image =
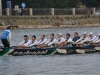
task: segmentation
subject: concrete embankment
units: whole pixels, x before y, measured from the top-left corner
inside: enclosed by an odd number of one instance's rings
[[[87,15],[81,16],[82,15],[78,16],[67,16],[65,15],[61,16],[63,15],[55,16],[51,16],[47,15],[45,16],[31,16],[33,17],[27,16],[19,16],[15,17],[17,16],[10,17],[4,16],[0,17],[0,29],[5,29],[6,27],[6,26],[10,25],[14,28],[22,28],[20,29],[27,28],[34,28],[32,29],[36,28],[34,29],[39,28],[62,28],[77,27],[95,27],[100,26],[100,16],[96,15],[92,15],[91,17],[91,15]]]

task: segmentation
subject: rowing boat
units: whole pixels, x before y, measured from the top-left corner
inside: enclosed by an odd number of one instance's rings
[[[63,47],[58,49],[56,48],[46,48],[40,49],[38,48],[34,49],[30,48],[20,49],[16,47],[6,48],[0,47],[0,56],[6,56],[10,55],[15,56],[28,55],[49,55],[62,54],[64,55],[69,54],[83,54],[87,53],[96,52],[100,51],[100,46],[97,47],[93,46],[88,46],[80,47],[76,47],[72,46],[74,47]]]

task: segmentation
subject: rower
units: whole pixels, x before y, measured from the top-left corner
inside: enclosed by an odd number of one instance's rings
[[[1,40],[1,41],[5,48],[10,48],[10,44],[11,36],[11,26],[8,26],[7,29],[2,31]]]
[[[36,36],[34,35],[32,36],[32,40],[31,44],[30,44],[26,47],[29,47],[36,48],[38,43],[36,40]]]
[[[75,42],[80,39],[80,36],[78,36],[78,32],[75,32],[74,35],[73,42]]]
[[[66,46],[72,46],[72,38],[71,38],[69,33],[67,33],[66,36],[66,40],[65,41],[61,43],[59,47]]]
[[[94,41],[98,38],[95,36],[94,35],[91,31],[89,34],[90,38],[90,42],[96,42]]]
[[[84,32],[82,37],[73,44],[76,44],[80,46],[83,46],[84,44],[89,42],[90,41],[88,37],[87,38],[87,34],[88,33]]]
[[[98,46],[96,45],[100,45],[100,34],[98,34],[98,39],[96,39],[93,43],[93,45]]]
[[[49,40],[44,44],[46,45],[42,45],[42,46],[38,48],[45,48],[49,47],[54,48],[56,43],[57,43],[57,41],[54,36],[54,34],[50,34],[50,40]]]
[[[38,45],[42,45],[46,43],[47,42],[47,38],[46,40],[45,35],[43,35],[42,34],[41,39],[38,43]]]
[[[23,41],[16,47],[20,48],[24,48],[28,46],[31,42],[31,41],[26,34],[25,36],[24,34],[24,41]]]
[[[65,41],[66,40],[62,37],[62,33],[58,33],[57,36],[58,34],[57,46],[58,47],[59,47],[61,43]]]

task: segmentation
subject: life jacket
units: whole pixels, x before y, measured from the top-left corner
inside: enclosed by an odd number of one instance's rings
[[[1,37],[1,39],[7,39],[10,32],[6,30],[3,30]]]

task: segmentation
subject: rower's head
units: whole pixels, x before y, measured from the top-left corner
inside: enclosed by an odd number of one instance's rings
[[[11,30],[11,28],[13,27],[9,26],[8,25],[7,30]]]
[[[70,34],[68,32],[66,35],[67,40],[69,37],[70,39]]]
[[[59,33],[57,34],[59,39],[60,38],[62,37],[62,33]]]
[[[54,34],[50,34],[50,38],[53,39],[54,39]]]
[[[34,34],[32,37],[32,41],[35,41],[36,40],[36,36]]]
[[[43,41],[45,39],[45,35],[42,35],[41,38]]]
[[[85,38],[87,37],[87,33],[85,31],[83,34],[84,39]]]
[[[28,40],[28,36],[26,35],[24,35],[24,40]]]
[[[89,34],[90,37],[93,37],[93,33],[91,31]]]
[[[78,36],[78,32],[75,32],[74,35],[74,37],[77,37]]]

